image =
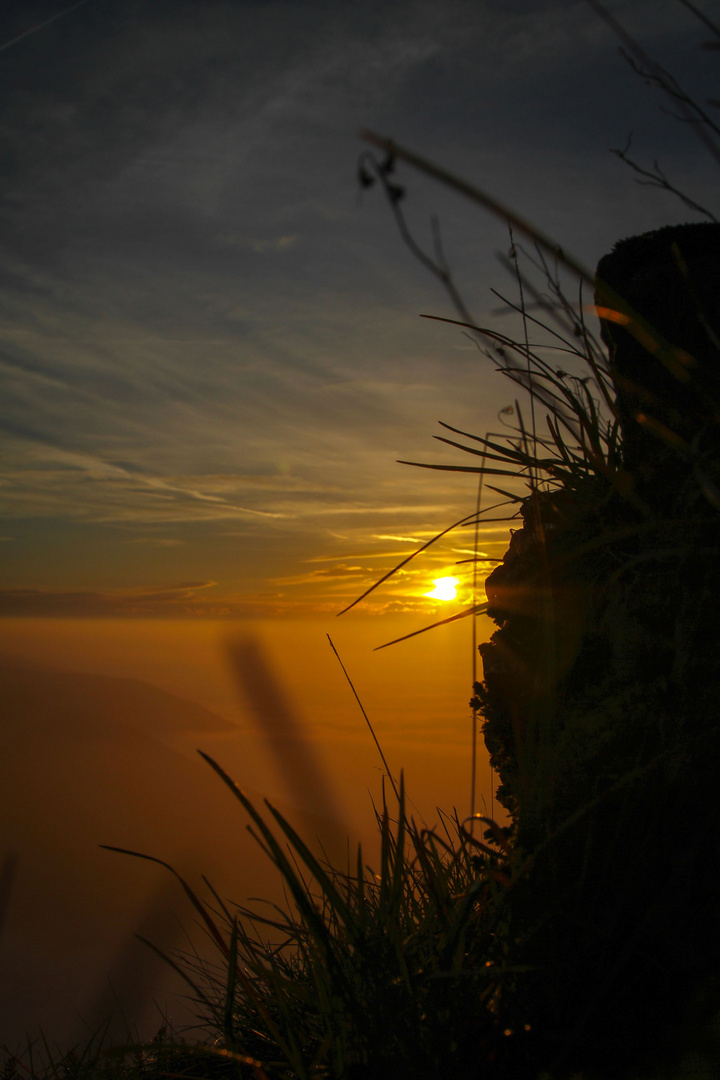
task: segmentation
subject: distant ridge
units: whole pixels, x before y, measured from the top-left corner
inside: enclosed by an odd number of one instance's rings
[[[131,1018],[150,1039],[161,1022],[154,1001],[167,1001],[175,1022],[190,1023],[193,1011],[182,998],[188,987],[133,935],[139,931],[166,952],[188,947],[212,958],[215,952],[194,924],[192,909],[178,884],[164,869],[99,848],[104,843],[165,859],[203,893],[203,873],[223,897],[244,903],[257,894],[281,904],[282,894],[275,870],[247,829],[247,814],[197,754],[185,755],[172,745],[171,733],[184,734],[183,743],[203,747],[213,734],[243,731],[209,710],[139,680],[61,671],[22,658],[0,654],[0,868],[5,864],[5,922],[0,943],[0,1044],[22,1047],[24,1034],[42,1029],[63,1044],[83,1040],[116,1009],[115,1038],[124,1038],[123,1017]],[[311,836],[327,834],[327,823],[279,803],[280,810]],[[253,786],[251,773],[234,775],[253,802],[262,807],[263,793]]]
[[[138,679],[59,670],[18,656],[0,653],[0,736],[17,727],[57,725],[63,717],[72,718],[73,727],[90,725],[98,734],[120,723],[150,735],[161,736],[179,732],[217,733],[239,731],[238,727],[213,711]]]

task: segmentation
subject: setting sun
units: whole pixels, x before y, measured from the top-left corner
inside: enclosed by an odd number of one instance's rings
[[[455,577],[443,577],[434,581],[434,590],[425,594],[429,598],[449,601],[456,598],[458,579]]]

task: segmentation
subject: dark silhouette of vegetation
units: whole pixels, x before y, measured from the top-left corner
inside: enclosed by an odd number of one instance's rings
[[[519,1003],[564,1064],[638,1067],[666,1048],[668,1028],[709,1022],[720,1003],[720,940],[718,864],[720,733],[718,657],[720,572],[717,499],[720,351],[720,226],[699,224],[668,228],[621,242],[599,264],[597,289],[620,429],[621,449],[616,465],[628,482],[618,485],[611,474],[588,474],[581,485],[536,490],[522,503],[523,528],[513,535],[510,550],[486,583],[490,613],[500,628],[481,648],[485,680],[476,687],[486,741],[502,782],[497,796],[513,816],[515,844],[533,863],[510,897],[512,934],[521,960],[535,971],[516,988]],[[644,328],[633,335],[601,301],[605,282],[613,287],[655,333],[650,349]]]

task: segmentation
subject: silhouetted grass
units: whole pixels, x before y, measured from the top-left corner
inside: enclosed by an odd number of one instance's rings
[[[234,1080],[238,1070],[231,1057],[210,1043],[186,1042],[182,1035],[164,1023],[150,1043],[142,1044],[128,1035],[125,1045],[107,1044],[107,1025],[93,1033],[84,1043],[75,1045],[64,1051],[54,1050],[43,1035],[34,1040],[29,1039],[23,1051],[11,1052],[6,1048],[2,1071],[3,1080],[118,1080],[155,1080],[172,1077],[206,1078],[210,1080]],[[263,1072],[257,1071],[255,1080],[263,1080]]]

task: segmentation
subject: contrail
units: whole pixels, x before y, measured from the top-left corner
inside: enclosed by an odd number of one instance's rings
[[[89,2],[89,0],[79,0],[77,2],[34,27],[30,28],[14,38],[0,45],[0,52],[4,51],[8,49],[25,38],[41,30],[52,23],[70,13],[81,6]]]

